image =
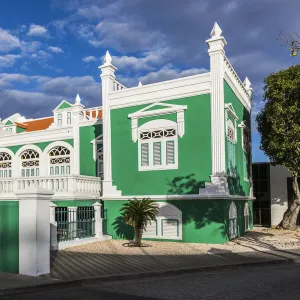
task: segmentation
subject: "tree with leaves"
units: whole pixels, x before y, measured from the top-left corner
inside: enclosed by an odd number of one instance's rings
[[[283,32],[285,31],[281,31],[278,37],[279,41],[280,39],[282,43],[282,46],[288,47],[291,54],[291,56],[297,56],[300,51],[300,35],[297,33],[292,33],[294,34]]]
[[[134,228],[135,235],[136,245],[140,247],[143,233],[144,230],[146,230],[146,226],[150,223],[151,225],[151,221],[155,221],[156,217],[158,213],[158,206],[154,201],[149,198],[144,198],[140,200],[135,198],[132,200],[130,200],[123,205],[120,210],[121,211],[126,223]]]
[[[288,168],[292,175],[293,183],[294,200],[289,205],[278,228],[295,230],[300,206],[300,195],[298,181],[297,179],[300,175],[300,65],[297,65],[270,75],[264,79],[264,96],[265,106],[256,118],[258,125],[258,130],[261,135],[261,142],[260,149],[269,157],[270,161],[273,165],[281,165]]]

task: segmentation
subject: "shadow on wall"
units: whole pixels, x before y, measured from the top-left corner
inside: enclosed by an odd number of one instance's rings
[[[242,185],[241,184],[241,177],[239,172],[236,166],[235,167],[231,166],[231,168],[227,170],[227,174],[230,174],[230,173],[234,175],[233,176],[229,176],[229,175],[227,177],[228,188],[231,195],[236,195],[245,196],[246,194]]]
[[[121,216],[118,216],[112,224],[115,232],[118,237],[123,239],[132,240],[134,239],[134,228],[129,225],[125,223],[125,221],[124,216],[120,215]]]

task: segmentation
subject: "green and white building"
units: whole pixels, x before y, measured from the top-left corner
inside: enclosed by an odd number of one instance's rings
[[[19,213],[19,193],[35,185],[50,190],[53,194],[50,207],[51,245],[54,249],[81,242],[99,239],[133,239],[133,230],[125,224],[120,214],[120,208],[128,199],[149,197],[159,204],[159,213],[157,220],[148,227],[144,234],[145,239],[203,243],[223,243],[244,233],[252,227],[252,196],[250,170],[251,152],[250,124],[252,87],[247,78],[242,82],[225,55],[224,49],[226,42],[219,27],[216,23],[207,42],[210,61],[210,72],[153,84],[127,88],[117,81],[112,59],[107,51],[104,62],[100,67],[102,84],[102,107],[85,108],[77,94],[75,102],[62,101],[53,111],[53,115],[42,119],[27,119],[18,113],[2,121],[0,125],[0,230],[0,251],[11,261],[9,270],[18,271],[17,262],[14,269],[12,262],[21,255],[21,248],[16,247],[22,234],[22,217]],[[0,270],[7,270],[7,260],[3,260]],[[57,244],[56,231],[59,238]]]

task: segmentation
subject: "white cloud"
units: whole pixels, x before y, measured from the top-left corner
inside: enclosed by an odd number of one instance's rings
[[[96,57],[94,56],[88,56],[83,58],[82,57],[82,61],[86,63],[93,62],[91,61],[96,61]]]
[[[51,52],[59,54],[64,52],[61,48],[52,46],[49,46],[48,48]]]
[[[151,72],[146,75],[139,78],[142,83],[153,83],[158,82],[175,79],[178,78],[190,76],[207,72],[209,71],[203,68],[199,69],[200,68],[193,68],[185,70],[179,70],[175,68],[170,64],[168,64],[159,70],[154,72]]]
[[[0,26],[0,52],[8,52],[15,49],[20,48],[21,46],[20,40],[16,37],[12,35],[7,31],[3,29]]]
[[[48,30],[44,27],[39,25],[31,24],[28,32],[27,35],[31,37],[49,37]]]
[[[1,73],[0,76],[0,86],[11,86],[13,82],[17,82],[28,83],[30,79],[29,78],[28,76],[22,74],[14,73],[8,74],[10,73]]]
[[[12,55],[8,54],[6,55],[0,56],[0,67],[5,68],[12,67],[16,61],[17,59],[21,58],[21,55]]]

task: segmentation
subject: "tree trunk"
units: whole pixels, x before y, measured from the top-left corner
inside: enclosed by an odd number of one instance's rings
[[[293,176],[293,186],[294,198],[293,202],[289,205],[289,207],[284,214],[283,218],[279,225],[275,228],[280,228],[284,229],[295,230],[296,228],[297,217],[298,217],[300,206],[300,195],[298,183],[297,176]]]
[[[143,229],[141,228],[135,228],[135,236],[136,244],[139,248],[141,246],[141,242],[143,233]]]

